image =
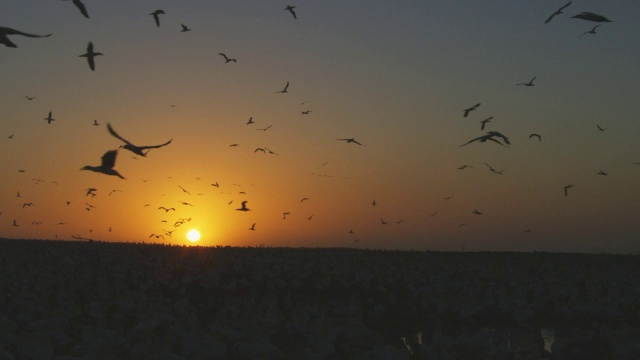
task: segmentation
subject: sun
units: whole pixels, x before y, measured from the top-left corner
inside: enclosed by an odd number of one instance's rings
[[[187,233],[187,239],[192,242],[197,242],[200,238],[200,232],[194,228]]]

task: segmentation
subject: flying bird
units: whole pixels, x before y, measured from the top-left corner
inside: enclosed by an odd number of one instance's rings
[[[107,127],[110,134],[122,141],[126,144],[121,146],[121,147],[134,153],[141,156],[145,157],[149,151],[144,152],[144,150],[158,148],[165,146],[171,143],[172,139],[164,143],[159,145],[147,146],[137,146],[133,144],[116,133],[108,122]]]
[[[564,193],[565,197],[568,196],[568,189],[569,189],[575,186],[576,185],[570,185],[572,184],[564,186]]]
[[[540,142],[541,140],[541,135],[540,135],[536,133],[533,133],[529,135],[529,139],[534,138],[532,137],[537,137]]]
[[[490,123],[493,118],[493,116],[490,117],[486,119],[481,121],[481,130],[484,130],[487,123],[488,123],[489,121]]]
[[[602,25],[603,24],[599,24],[595,26],[590,30],[585,32],[580,35],[581,36],[588,34],[596,34],[596,31],[595,31],[598,27]]]
[[[598,130],[602,132],[606,130],[608,128],[602,128],[601,126],[597,125],[596,125],[598,129]]]
[[[0,27],[0,43],[8,47],[17,48],[17,45],[10,40],[7,36],[14,35],[20,35],[35,38],[48,37],[52,35],[51,33],[46,35],[39,35],[27,33],[21,31],[6,27]]]
[[[570,5],[571,5],[572,1],[569,1],[568,3],[561,7],[548,17],[546,21],[544,22],[545,24],[550,22],[554,16],[555,17],[557,15],[562,14],[564,9]]]
[[[485,142],[489,140],[494,142],[505,147],[509,147],[498,140],[494,139],[494,137],[498,137],[502,139],[506,144],[510,144],[510,143],[507,137],[500,133],[496,131],[490,131],[485,134],[485,135],[469,140],[467,143],[460,145],[460,147],[465,146],[468,144],[476,141]]]
[[[72,2],[79,10],[84,17],[89,18],[89,15],[87,10],[84,4],[79,0],[72,0]]]
[[[231,58],[227,57],[227,55],[223,53],[219,53],[219,55],[220,55],[225,59],[225,63],[234,62],[238,63],[236,62],[238,61],[234,58]]]
[[[297,19],[297,15],[294,10],[296,7],[297,6],[292,6],[288,5],[290,6],[286,6],[285,11],[289,11],[295,19]]]
[[[536,78],[538,76],[534,76],[528,83],[522,83],[516,84],[516,86],[523,85],[528,87],[532,86],[536,86],[533,83],[533,82]]]
[[[283,89],[283,90],[275,92],[278,93],[288,93],[289,82],[288,80],[284,88]]]
[[[35,96],[31,97],[25,95],[25,98],[29,101],[36,99],[35,98]]]
[[[90,166],[88,165],[81,168],[81,170],[88,170],[108,175],[117,176],[122,179],[126,179],[114,169],[117,154],[117,150],[110,150],[105,152],[101,159],[101,165],[97,166]]]
[[[149,14],[150,15],[152,15],[154,19],[157,26],[158,27],[160,26],[160,22],[159,15],[162,14],[166,14],[164,11],[159,9]]]
[[[355,143],[355,144],[363,146],[364,145],[360,143],[353,138],[345,138],[341,139],[337,139],[337,140],[342,141],[346,141],[348,143]]]
[[[93,120],[95,121],[91,124],[94,126],[99,126],[99,122],[98,124],[97,120]]]
[[[469,113],[470,112],[476,110],[481,104],[482,103],[478,103],[474,105],[473,106],[468,108],[464,110],[464,117],[467,117]]]
[[[607,173],[601,170],[602,171],[600,171],[596,174],[601,175],[605,175],[603,176],[609,175]]]
[[[249,230],[255,231],[255,227],[256,223],[253,223],[251,227],[250,226]]]
[[[177,186],[185,193],[189,195],[191,195],[190,192],[189,192],[184,188],[179,185]]]
[[[235,209],[238,211],[251,211],[250,209],[246,207],[246,203],[249,201],[242,201],[241,204],[241,208]]]
[[[98,190],[99,189],[93,188],[88,188],[87,187],[85,196],[87,196],[92,195],[90,196],[95,197],[97,194],[94,192]]]
[[[501,174],[506,170],[504,169],[500,171],[497,170],[492,167],[492,166],[485,162],[485,164],[489,169],[489,171],[499,175],[503,175]]]
[[[163,206],[157,208],[160,210],[161,209],[165,211],[166,212],[173,211],[171,210],[175,211],[175,208],[171,207],[172,208],[167,208]]]
[[[474,167],[469,165],[463,164],[462,166],[458,167],[457,166],[457,170],[463,170],[467,168],[472,168]]]
[[[247,125],[253,124],[254,123],[253,118],[254,117],[250,117],[246,124]]]
[[[19,226],[16,221],[14,218],[12,226],[17,227]]]
[[[90,68],[93,71],[95,71],[95,62],[94,60],[95,56],[99,56],[104,54],[98,52],[94,52],[94,48],[92,42],[89,42],[87,48],[86,53],[78,56],[81,57],[86,57]]]
[[[595,22],[611,22],[613,21],[609,19],[604,16],[594,13],[590,12],[582,12],[574,16],[571,17],[574,18]]]
[[[306,197],[305,197],[301,199],[300,202],[301,203],[305,201],[310,200]]]
[[[266,131],[272,127],[272,125],[270,125],[265,128],[261,128],[256,130]]]
[[[52,118],[52,112],[50,111],[48,115],[44,120],[47,120],[48,124],[52,124],[50,123],[56,120]]]
[[[473,212],[473,214],[480,215],[482,215],[482,212],[481,212],[476,209],[474,209]]]
[[[192,30],[186,26],[187,25],[181,24],[182,29],[181,32],[187,32]]]

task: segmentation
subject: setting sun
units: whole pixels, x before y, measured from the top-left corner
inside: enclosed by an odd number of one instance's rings
[[[200,232],[194,228],[187,233],[187,239],[192,242],[197,242],[200,238]]]

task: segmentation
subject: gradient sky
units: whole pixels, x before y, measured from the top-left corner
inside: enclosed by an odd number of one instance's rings
[[[31,33],[54,35],[40,39],[11,36],[18,48],[0,47],[0,169],[0,236],[10,238],[70,239],[74,236],[109,241],[156,241],[187,245],[186,232],[194,227],[203,233],[199,245],[342,247],[403,249],[470,250],[613,252],[640,252],[640,164],[638,101],[640,90],[640,2],[635,0],[607,1],[576,1],[546,25],[543,21],[566,1],[304,1],[293,3],[274,1],[84,1],[91,18],[86,20],[70,1],[4,0],[0,25]],[[115,167],[127,180],[79,169],[85,165],[99,165],[102,154],[123,144],[106,131],[108,122],[124,137],[139,145],[154,145],[173,139],[169,146],[151,151],[145,159],[120,148]],[[506,148],[490,142],[458,146],[481,134],[480,121],[493,116],[486,128],[507,134],[513,146]],[[580,35],[598,24],[570,17],[583,11],[596,12],[614,20],[599,27],[596,34]],[[91,72],[83,55],[90,40],[102,55],[96,58],[96,72]],[[483,104],[465,119],[462,110],[477,103]],[[175,230],[165,242],[148,236]],[[149,13],[163,8],[158,28]],[[354,138],[365,146],[347,144],[338,138]],[[235,211],[244,199],[252,212]],[[283,8],[296,5],[297,21]],[[189,223],[173,228],[178,218],[192,218]],[[533,87],[515,86],[537,76]],[[505,172],[501,176],[490,172],[485,163]],[[279,155],[253,152],[265,146]],[[97,188],[96,197],[84,196],[89,187]],[[51,110],[56,121],[49,125],[44,119]],[[238,60],[225,64],[219,52]],[[527,137],[532,133],[542,134],[542,142]],[[175,207],[177,211],[166,213],[157,207]],[[565,198],[563,186],[574,184]],[[290,82],[287,94],[276,93]],[[180,32],[183,23],[193,31]],[[465,163],[473,168],[456,170]],[[251,116],[256,124],[245,125]]]

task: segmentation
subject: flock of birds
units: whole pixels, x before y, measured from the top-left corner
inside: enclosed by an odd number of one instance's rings
[[[103,154],[98,165],[85,165],[81,169],[119,178],[126,179],[116,168],[116,161],[118,154],[118,149],[110,149]],[[137,145],[118,134],[111,124],[107,123],[106,127],[110,135],[124,143],[118,148],[126,150],[142,158],[146,157],[150,150],[162,148],[171,144],[172,139],[156,145]],[[500,131],[490,130],[461,144],[460,147],[465,147],[472,144],[496,144],[507,148],[511,146],[511,142],[507,136]],[[53,34],[46,34],[42,35],[29,33],[6,27],[0,27],[0,42],[7,47],[15,48],[18,46],[8,38],[17,35],[33,38],[44,38],[49,37]],[[89,42],[84,53],[78,56],[86,58],[90,71],[96,71],[96,57],[105,55],[95,50],[93,42]],[[607,17],[591,12],[581,12],[571,18],[594,22],[601,23],[612,22]],[[562,14],[573,3],[569,1],[550,15],[544,22],[546,24]],[[157,27],[161,27],[161,16],[166,14],[164,10],[158,9],[148,14],[153,20]],[[85,18],[90,18],[88,8],[79,0],[71,0]],[[480,108],[481,102],[462,110],[464,118],[472,116],[471,114]],[[337,140],[350,144],[366,146],[354,138],[339,138]],[[225,53],[221,52],[217,54],[224,59],[224,63],[237,63],[237,59],[230,57]],[[533,87],[537,76],[533,76],[529,81],[517,83],[516,86]],[[283,9],[290,13],[294,20],[298,19],[295,6],[287,6]],[[484,131],[493,118],[492,116],[480,121],[480,130]],[[279,155],[266,147],[258,147],[254,152],[268,153],[274,155]],[[246,212],[251,210],[247,205],[248,201],[244,200],[236,210]],[[290,83],[286,81],[285,85],[275,93],[288,94]],[[598,24],[588,31],[583,32],[580,36],[596,34],[596,29],[603,24]],[[505,170],[498,170],[485,162],[485,164],[492,173],[501,175]],[[541,143],[543,139],[541,134],[531,133],[528,139],[536,139]],[[52,124],[55,120],[51,111],[44,119],[48,124]],[[569,189],[574,188],[575,184],[569,184],[563,187],[565,197],[569,195]],[[181,23],[181,32],[193,31],[186,25]],[[157,210],[175,211],[175,208],[160,206]],[[152,233],[149,237],[164,238],[162,234]],[[457,170],[463,170],[473,166],[467,165],[461,165]],[[245,125],[256,124],[251,116]],[[476,215],[482,215],[481,211],[473,209],[472,213]],[[380,223],[384,225],[390,222],[380,217]],[[256,231],[256,222],[248,230]],[[302,111],[302,115],[309,115],[311,110]],[[268,131],[272,125],[257,130]],[[95,196],[95,192],[88,190],[87,195]],[[172,231],[164,231],[163,234],[170,236]],[[99,126],[98,120],[94,120],[93,126]],[[599,131],[606,131],[601,126],[597,125]],[[187,220],[175,222],[178,226]],[[608,175],[603,171],[599,171],[599,175]],[[26,96],[27,100],[31,101],[35,98]],[[14,219],[12,226],[19,226]],[[353,230],[349,229],[348,234],[354,234]],[[372,206],[376,206],[376,201],[372,200]],[[192,205],[184,201],[182,205]],[[231,144],[230,148],[239,144]],[[306,217],[311,220],[313,215]],[[396,221],[399,225],[402,220]],[[211,185],[218,187],[217,183]],[[184,188],[180,188],[186,192]]]

